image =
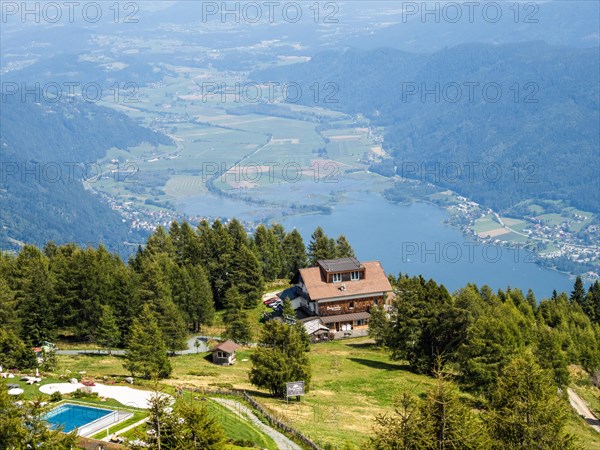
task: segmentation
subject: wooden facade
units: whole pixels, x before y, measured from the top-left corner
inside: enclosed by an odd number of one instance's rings
[[[300,307],[310,316],[317,316],[322,324],[329,329],[335,338],[363,335],[367,333],[371,307],[382,305],[388,301],[388,296],[392,289],[383,269],[378,261],[373,261],[362,263],[355,258],[341,258],[334,260],[319,260],[316,267],[300,269],[298,278],[297,291],[302,298]]]
[[[373,297],[369,297],[354,299],[348,299],[332,301],[321,301],[317,302],[318,306],[318,316],[329,316],[359,312],[368,312],[375,305],[379,304],[384,300],[383,296],[375,296]]]

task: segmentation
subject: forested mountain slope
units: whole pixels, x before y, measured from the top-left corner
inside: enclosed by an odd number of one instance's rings
[[[600,64],[598,48],[582,49],[551,46],[541,42],[508,45],[466,44],[428,54],[412,54],[389,48],[368,51],[352,49],[318,54],[309,62],[258,71],[251,75],[255,81],[299,82],[305,94],[299,102],[315,103],[310,86],[335,83],[338,89],[333,98],[337,102],[324,104],[325,95],[317,99],[323,106],[366,115],[377,125],[386,126],[385,145],[394,158],[398,174],[423,179],[452,189],[490,207],[505,211],[524,199],[561,199],[581,209],[599,212],[600,190],[597,169],[600,164],[600,131],[599,108]]]
[[[39,244],[51,240],[58,242],[98,243],[103,242],[112,247],[131,238],[129,224],[124,222],[119,214],[112,210],[95,195],[83,188],[82,179],[97,176],[97,166],[92,164],[104,155],[106,150],[112,147],[125,148],[145,142],[155,145],[170,142],[166,136],[141,127],[122,113],[87,102],[66,100],[55,103],[35,103],[31,101],[22,102],[20,96],[7,95],[3,100],[0,129],[1,167],[0,190],[2,194],[0,220],[0,244],[3,249],[16,247],[16,241]]]

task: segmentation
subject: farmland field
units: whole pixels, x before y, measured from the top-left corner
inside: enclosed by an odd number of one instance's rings
[[[274,106],[277,110],[254,111],[231,95],[205,94],[198,89],[201,82],[217,79],[223,82],[239,80],[233,75],[212,70],[187,67],[169,66],[171,73],[160,84],[140,89],[139,103],[123,105],[105,104],[122,110],[145,125],[164,132],[173,140],[172,145],[153,148],[147,145],[126,149],[111,149],[101,162],[102,176],[89,183],[91,187],[122,203],[130,203],[146,209],[165,208],[196,216],[205,214],[215,202],[215,194],[224,193],[232,199],[252,197],[254,202],[270,209],[266,217],[281,217],[284,211],[298,213],[302,211],[301,205],[330,206],[345,192],[364,188],[364,183],[370,183],[372,189],[384,189],[390,182],[367,172],[369,165],[385,155],[375,137],[380,130],[371,130],[363,118],[358,122],[348,115],[318,107],[279,103]],[[353,172],[361,173],[359,183]]]

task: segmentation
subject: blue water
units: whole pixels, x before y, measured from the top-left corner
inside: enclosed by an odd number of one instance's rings
[[[494,245],[482,245],[472,241],[455,228],[444,224],[448,214],[444,209],[431,204],[417,203],[408,206],[390,203],[377,193],[346,194],[330,215],[310,215],[287,217],[281,222],[288,229],[297,228],[307,244],[314,229],[320,225],[329,236],[346,235],[360,260],[380,260],[386,272],[396,274],[400,272],[413,276],[419,274],[443,284],[452,292],[472,281],[480,286],[486,284],[495,289],[511,287],[521,288],[526,294],[528,287],[533,290],[538,299],[551,296],[553,290],[571,292],[574,280],[567,275],[538,266],[530,252],[522,249],[511,249]]]
[[[458,229],[443,224],[449,215],[444,209],[431,204],[417,203],[408,206],[390,203],[377,192],[349,192],[337,192],[340,201],[333,206],[333,212],[328,215],[293,215],[273,220],[279,221],[289,230],[297,228],[308,245],[312,231],[320,224],[329,236],[345,234],[354,248],[359,259],[381,261],[386,272],[396,274],[422,275],[443,284],[451,291],[464,287],[469,281],[480,286],[486,284],[495,289],[513,287],[522,289],[525,294],[530,287],[539,299],[549,297],[553,290],[570,292],[573,287],[574,279],[564,274],[538,266],[529,251],[522,249],[512,249],[489,244],[479,244],[466,237]],[[181,210],[190,214],[208,214],[213,216],[234,217],[244,220],[263,220],[273,212],[273,208],[255,205],[209,195],[203,195],[187,199],[178,205]],[[308,205],[318,193],[310,183],[299,184],[284,192],[290,199]],[[276,193],[282,194],[283,185]],[[304,197],[298,201],[299,194]]]
[[[109,410],[71,404],[63,404],[51,410],[45,415],[44,420],[50,424],[52,430],[62,426],[63,431],[68,433],[80,427],[110,414],[112,411]]]

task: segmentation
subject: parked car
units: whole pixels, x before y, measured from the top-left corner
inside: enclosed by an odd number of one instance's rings
[[[278,300],[273,302],[268,305],[269,306],[274,309],[276,309],[281,306],[282,306],[283,302],[279,299]]]
[[[268,306],[272,305],[271,304],[280,301],[278,302],[282,301],[277,297],[272,297],[264,301],[264,304]]]

